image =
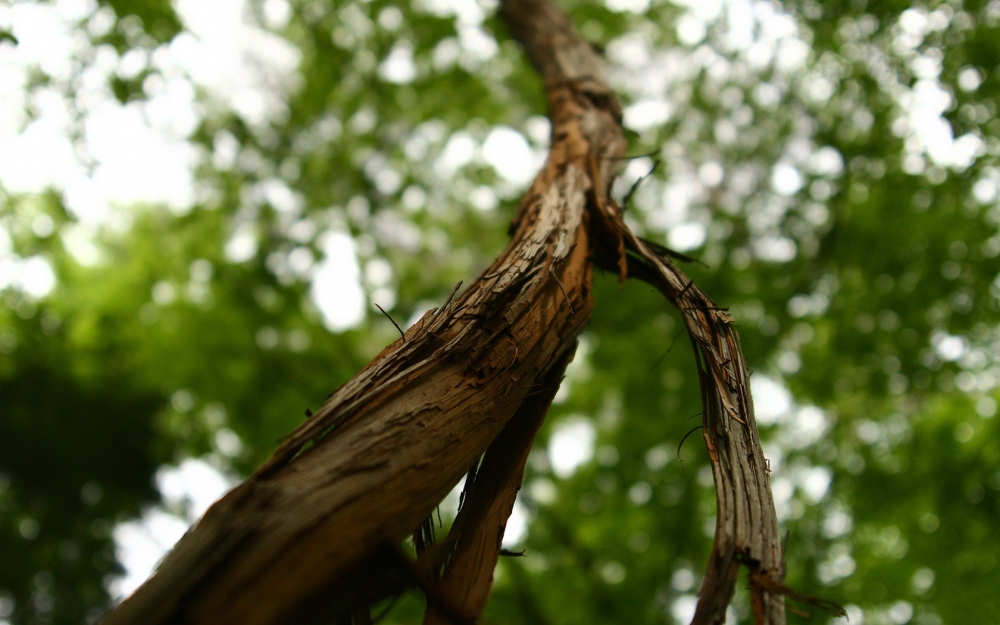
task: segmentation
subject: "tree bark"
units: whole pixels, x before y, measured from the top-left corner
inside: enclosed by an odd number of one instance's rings
[[[681,310],[697,350],[706,405],[705,429],[719,493],[717,536],[694,623],[721,623],[733,592],[738,564],[746,564],[765,581],[752,585],[758,623],[783,624],[782,554],[739,343],[729,319],[669,262],[661,249],[631,234],[610,196],[610,184],[625,152],[620,106],[603,80],[601,59],[558,10],[545,0],[504,0],[500,14],[543,78],[552,122],[552,141],[548,160],[517,208],[507,249],[462,295],[430,312],[329,398],[317,414],[290,435],[259,469],[215,504],[165,559],[153,577],[105,618],[106,625],[156,625],[169,623],[253,625],[293,622],[366,621],[368,605],[408,585],[419,585],[428,597],[427,623],[475,622],[485,605],[505,523],[517,491],[530,445],[572,354],[576,338],[590,318],[592,263],[613,268],[623,280],[630,271],[658,286]],[[449,538],[413,563],[398,549],[399,542],[414,534],[440,501],[485,451],[485,457]]]

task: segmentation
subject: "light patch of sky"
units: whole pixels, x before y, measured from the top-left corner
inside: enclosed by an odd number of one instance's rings
[[[945,332],[938,330],[933,333],[931,339],[931,343],[937,355],[945,361],[952,362],[959,360],[968,348],[967,342],[965,338],[959,336],[951,335]]]
[[[611,10],[617,12],[622,12],[643,13],[649,8],[650,0],[605,0],[606,6]]]
[[[607,47],[607,53],[608,59],[615,63],[631,68],[638,68],[649,63],[652,58],[652,51],[649,44],[640,33],[627,33],[611,41]]]
[[[163,203],[176,210],[185,210],[194,200],[192,171],[198,160],[199,152],[180,135],[156,128],[139,103],[132,103],[122,106],[108,99],[93,109],[85,121],[86,147],[97,163],[91,175],[76,176],[65,185],[66,202],[81,221],[97,225],[110,218],[109,204],[129,205],[141,202]],[[171,104],[161,101],[160,122],[169,129],[174,121],[167,109]],[[192,107],[193,97],[182,104],[168,95],[165,100],[172,100],[179,105],[178,113],[182,114],[184,105]]]
[[[412,45],[401,41],[394,46],[379,68],[380,74],[386,81],[397,84],[405,84],[410,82],[416,77],[416,66],[414,62]]]
[[[676,624],[683,625],[689,623],[694,616],[698,600],[696,595],[690,594],[685,594],[679,596],[670,603],[670,613]]]
[[[830,507],[824,519],[822,527],[823,535],[827,538],[835,538],[843,535],[850,531],[853,527],[853,518],[848,510],[838,501],[834,501]]]
[[[324,258],[316,266],[311,289],[312,298],[322,315],[325,326],[336,333],[356,326],[364,319],[367,298],[361,283],[361,271],[358,263],[356,245],[354,241],[349,235],[339,232],[328,232],[321,236],[320,246],[324,253]]]
[[[683,252],[693,250],[701,246],[705,242],[707,235],[707,228],[702,224],[698,222],[683,222],[671,228],[668,233],[667,241],[669,247],[678,251]]]
[[[440,177],[446,179],[450,178],[460,169],[474,160],[478,154],[479,146],[475,139],[468,132],[460,130],[452,134],[434,165],[435,171]]]
[[[9,287],[13,287],[36,299],[40,299],[46,296],[54,287],[56,283],[56,277],[48,260],[41,256],[33,256],[22,259],[17,258],[12,255],[8,256],[4,253],[3,241],[9,240],[5,232],[0,229],[0,291]]]
[[[696,18],[705,22],[711,22],[718,19],[722,14],[724,5],[723,0],[673,0],[675,5],[687,8],[690,13]]]
[[[582,416],[574,416],[559,424],[549,439],[548,448],[548,458],[553,471],[558,477],[565,479],[571,477],[580,466],[591,460],[594,454],[594,446],[596,438],[596,431],[590,420]]]
[[[17,46],[10,46],[9,59],[15,64],[38,65],[43,72],[57,79],[68,79],[73,68],[71,60],[75,49],[81,45],[81,37],[71,35],[69,22],[77,17],[71,12],[64,11],[69,3],[61,2],[54,5],[27,2],[5,7],[0,19],[10,25],[12,32],[18,39]]]
[[[985,152],[985,142],[977,135],[970,132],[955,138],[951,125],[943,116],[952,104],[952,96],[935,77],[919,79],[910,92],[903,92],[899,98],[900,105],[904,108],[910,132],[906,147],[907,151],[913,154],[924,153],[936,165],[954,168],[961,171],[969,167],[975,159]]]
[[[812,503],[817,503],[825,497],[829,489],[832,479],[832,473],[827,467],[819,466],[813,467],[806,467],[793,470],[793,474],[797,485],[808,500]]]
[[[527,537],[531,514],[527,507],[522,503],[520,497],[516,497],[510,516],[507,520],[502,540],[502,547],[507,548],[514,548]],[[461,495],[465,485],[466,478],[464,476],[452,489],[439,506],[439,512],[442,518],[446,522],[454,520],[458,514]]]
[[[696,176],[693,172],[680,170],[673,173],[664,187],[661,204],[649,212],[647,223],[653,229],[666,231],[683,222],[687,219],[690,205],[702,195],[703,189]]]
[[[435,65],[443,69],[456,59],[467,69],[472,70],[480,63],[495,57],[499,50],[499,46],[494,38],[481,27],[488,12],[493,11],[498,4],[496,0],[420,0],[414,6],[419,10],[443,17],[454,16],[456,29],[458,36],[456,50],[454,40],[443,40],[451,50],[442,49],[435,52]]]
[[[972,192],[974,198],[982,205],[988,205],[994,203],[1000,194],[1000,172],[993,168],[984,168],[980,179],[973,185]]]
[[[754,15],[754,3],[749,0],[725,0],[725,11],[727,30],[724,41],[731,50],[747,50],[754,42],[754,30],[756,21]]]
[[[569,397],[573,386],[588,380],[593,372],[589,362],[590,355],[596,346],[596,339],[591,335],[585,333],[579,337],[577,348],[574,358],[568,365],[562,382],[553,400],[553,404],[560,404],[566,401]]]
[[[482,155],[485,161],[494,168],[497,173],[505,179],[516,184],[525,185],[531,181],[545,160],[545,152],[541,150],[533,150],[524,135],[512,128],[504,126],[498,126],[491,131],[483,144]]]
[[[513,547],[520,543],[527,535],[529,524],[530,516],[527,508],[521,503],[520,498],[516,498],[510,515],[507,521],[502,541],[502,546],[508,548]]]
[[[691,13],[687,13],[678,18],[676,25],[676,30],[679,41],[683,44],[689,46],[695,46],[703,41],[707,33],[707,27],[706,22],[700,19]]]
[[[294,85],[292,81],[301,56],[298,50],[284,39],[261,29],[251,22],[246,0],[218,0],[208,3],[197,0],[178,0],[175,7],[189,32],[180,33],[168,46],[168,62],[181,68],[198,84],[231,107],[252,125],[260,125],[285,112],[283,94]]]
[[[944,114],[954,103],[950,92],[940,81],[943,54],[940,49],[929,46],[921,50],[925,37],[928,33],[947,29],[951,23],[946,13],[940,10],[929,12],[924,7],[913,7],[903,12],[893,27],[895,34],[890,51],[902,58],[918,79],[912,88],[899,82],[895,73],[883,71],[890,64],[879,49],[870,46],[866,59],[873,75],[880,78],[880,85],[896,100],[902,114],[893,129],[899,136],[906,137],[903,170],[917,176],[925,171],[924,156],[935,165],[963,171],[985,152],[985,144],[979,133],[971,132],[955,137],[950,123],[944,118]],[[971,90],[977,87],[977,74],[965,74],[964,80],[960,77],[959,88]]]
[[[709,161],[702,164],[698,169],[698,178],[701,183],[707,187],[712,188],[718,186],[724,180],[725,171],[720,163],[713,161]]]
[[[156,482],[164,504],[147,509],[139,519],[119,524],[113,531],[117,558],[124,568],[124,574],[111,580],[107,590],[116,601],[131,593],[150,576],[158,563],[194,522],[202,516],[209,506],[233,486],[237,480],[218,468],[218,462],[189,458],[174,466],[164,466],[157,472]]]
[[[50,187],[64,192],[67,206],[80,221],[96,225],[106,223],[111,216],[109,206],[149,202],[184,210],[194,201],[192,172],[201,154],[185,140],[201,119],[191,79],[240,113],[250,124],[259,125],[283,113],[282,99],[300,56],[293,46],[251,24],[245,0],[223,0],[211,3],[181,0],[175,6],[188,31],[153,52],[148,61],[159,73],[146,80],[147,102],[122,105],[113,96],[107,83],[111,74],[132,75],[147,62],[144,50],[117,59],[112,51],[97,50],[98,62],[84,71],[81,91],[71,95],[85,105],[82,122],[84,143],[75,150],[71,137],[73,126],[64,95],[53,89],[37,89],[29,96],[40,114],[29,122],[25,114],[27,76],[35,66],[59,82],[69,80],[75,60],[91,47],[85,32],[75,25],[98,8],[92,0],[61,0],[53,4],[26,2],[0,8],[0,24],[8,25],[19,41],[18,45],[0,44],[0,182],[9,190],[22,193],[39,192]],[[280,12],[271,0],[266,12],[273,17]]]
[[[804,505],[793,500],[797,490],[807,503],[816,504],[826,497],[832,481],[832,472],[825,466],[811,466],[798,461],[787,463],[786,458],[791,451],[807,448],[817,443],[823,436],[831,425],[830,417],[821,409],[813,405],[799,406],[794,403],[791,393],[779,379],[757,374],[751,378],[751,390],[754,402],[756,420],[761,426],[777,425],[777,429],[767,435],[764,444],[766,456],[769,460],[772,478],[772,492],[779,521],[784,521],[800,513]]]
[[[0,183],[14,193],[35,193],[50,188],[63,192],[66,205],[81,224],[61,232],[68,249],[84,265],[98,262],[99,252],[91,240],[98,227],[110,224],[116,215],[111,207],[145,203],[162,204],[181,212],[194,202],[193,170],[203,155],[186,140],[203,115],[195,100],[193,82],[241,114],[250,125],[262,125],[284,113],[283,96],[292,85],[300,54],[292,45],[252,23],[246,0],[227,0],[210,3],[181,0],[175,6],[187,29],[170,43],[151,52],[135,49],[120,58],[108,47],[95,50],[96,62],[82,72],[81,89],[70,95],[56,89],[71,78],[75,59],[85,55],[91,45],[85,32],[76,25],[81,20],[100,21],[93,0],[63,0],[50,4],[26,2],[0,7],[0,25],[10,29],[19,40],[18,45],[0,44]],[[2,279],[37,297],[47,293],[54,286],[51,268],[42,257],[24,260],[6,259]],[[118,103],[108,86],[111,75],[133,76],[147,66],[159,71],[144,82],[147,102]],[[245,260],[256,252],[255,238],[246,228],[238,230],[226,250],[232,259]],[[264,19],[271,28],[279,28],[288,20],[287,1],[269,0],[264,5]],[[56,88],[40,88],[26,93],[27,76],[36,66],[55,80]],[[67,97],[74,97],[84,113],[78,122],[70,116]],[[24,111],[29,101],[40,114],[30,121]],[[71,137],[77,122],[84,141],[75,145]]]
[[[817,442],[826,431],[829,425],[829,421],[824,411],[815,406],[803,406],[791,411],[791,418],[787,420],[780,434],[779,441],[785,448],[802,449],[810,446]]]
[[[262,181],[255,186],[251,193],[267,201],[276,211],[293,216],[298,216],[304,207],[304,201],[300,195],[292,190],[281,180],[277,178],[271,178]]]
[[[477,0],[419,0],[415,4],[418,9],[442,17],[452,15],[456,16],[461,23],[468,24],[480,24],[485,18],[486,9],[492,9],[497,5],[496,1],[488,2],[477,2]]]
[[[186,521],[160,508],[154,508],[144,512],[138,520],[122,523],[114,529],[113,536],[116,543],[116,556],[124,571],[123,576],[111,580],[108,586],[109,594],[116,599],[124,598],[133,592],[149,577],[162,558],[188,529],[189,525]]]
[[[784,385],[773,379],[759,373],[751,378],[751,392],[753,397],[756,420],[762,425],[770,425],[776,423],[780,418],[788,415],[792,405],[792,395]]]
[[[459,481],[445,497],[439,505],[438,512],[440,513],[443,520],[451,521],[455,519],[459,511],[459,504],[461,500],[461,494],[464,488],[466,476],[463,476]]]
[[[754,257],[766,262],[782,263],[787,262],[793,259],[797,252],[797,245],[791,238],[770,234],[766,234],[758,237],[753,240],[752,247]]]
[[[467,25],[460,22],[458,26],[459,42],[464,51],[468,53],[468,57],[472,62],[466,61],[466,67],[474,66],[474,60],[484,61],[492,58],[499,52],[499,47],[495,39],[479,26]]]
[[[291,8],[287,0],[265,0],[262,5],[262,12],[265,24],[270,28],[277,30],[285,27],[290,19],[292,13]]]
[[[624,125],[635,130],[639,131],[660,126],[669,120],[672,112],[669,102],[661,98],[651,98],[640,100],[624,108]]]
[[[804,183],[802,175],[794,166],[787,162],[779,161],[774,167],[772,171],[771,184],[774,191],[780,195],[789,196],[793,195],[801,189]]]
[[[981,84],[983,79],[978,70],[971,67],[967,67],[960,72],[958,79],[958,84],[961,89],[966,92],[972,92],[978,89]]]
[[[72,145],[60,125],[52,119],[41,116],[15,135],[7,129],[1,133],[6,137],[0,140],[0,181],[6,189],[14,193],[28,193],[41,191],[48,187],[65,187],[67,182],[81,175],[81,169],[75,157]]]
[[[841,154],[834,148],[827,146],[819,149],[809,155],[807,163],[809,169],[812,173],[823,176],[833,178],[838,177],[843,173],[844,163]]]

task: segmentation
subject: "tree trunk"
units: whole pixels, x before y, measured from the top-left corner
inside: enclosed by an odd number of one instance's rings
[[[765,581],[751,584],[758,623],[784,623],[781,548],[738,341],[726,316],[663,257],[664,250],[631,235],[608,191],[625,151],[619,105],[602,78],[601,59],[547,0],[505,0],[500,15],[524,47],[544,80],[552,123],[552,142],[548,160],[521,202],[511,227],[512,240],[499,259],[462,294],[426,315],[334,394],[314,416],[289,436],[265,464],[215,504],[165,559],[153,577],[105,618],[107,625],[156,625],[170,623],[253,625],[292,622],[367,622],[367,605],[413,584],[428,595],[427,623],[475,622],[485,605],[505,523],[519,485],[528,450],[572,355],[576,338],[590,318],[592,262],[613,268],[624,279],[628,271],[655,284],[681,308],[698,353],[706,402],[705,431],[720,492],[717,537],[695,623],[722,623],[741,562]],[[417,532],[436,506],[485,451],[482,467],[468,479],[465,502],[449,537],[413,562],[398,549],[400,542]]]

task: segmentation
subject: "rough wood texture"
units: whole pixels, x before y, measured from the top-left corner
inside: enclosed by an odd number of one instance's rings
[[[454,621],[474,622],[486,606],[506,524],[522,482],[525,465],[533,442],[562,380],[561,369],[558,376],[551,376],[537,394],[527,399],[519,411],[490,446],[479,469],[466,479],[475,481],[466,485],[466,498],[444,545],[450,552],[444,571],[436,588],[447,600],[452,613],[445,614],[430,603],[424,621],[424,625],[453,625]]]
[[[610,185],[625,150],[619,105],[602,78],[601,59],[548,0],[503,0],[501,15],[544,79],[553,128],[549,159],[518,207],[508,248],[461,296],[430,312],[328,399],[320,411],[288,437],[264,465],[212,507],[163,562],[153,577],[105,618],[106,625],[215,624],[263,625],[272,623],[369,622],[367,605],[408,585],[419,585],[428,597],[427,624],[475,621],[486,602],[504,525],[520,483],[527,452],[592,308],[590,289],[592,262],[653,282],[681,311],[697,351],[705,401],[705,431],[718,489],[717,534],[694,624],[723,623],[740,563],[752,570],[752,594],[757,623],[784,624],[782,553],[739,340],[728,318],[666,259],[666,251],[631,234],[610,195]],[[396,546],[418,529],[434,507],[489,447],[451,536],[414,564]]]
[[[778,625],[785,623],[784,596],[789,591],[783,584],[785,571],[782,546],[769,481],[767,463],[762,450],[756,425],[747,369],[733,321],[726,310],[720,308],[667,259],[663,251],[631,233],[618,217],[610,216],[607,224],[620,232],[630,253],[629,270],[631,274],[654,285],[679,308],[694,349],[702,388],[703,406],[703,437],[708,447],[717,491],[717,517],[715,538],[692,625],[720,625],[725,622],[727,608],[732,599],[740,564],[750,570],[751,600],[757,624]]]
[[[724,624],[726,609],[732,599],[740,563],[751,571],[751,593],[756,623],[772,625],[785,624],[783,581],[785,572],[783,554],[765,460],[756,426],[747,368],[733,320],[669,261],[670,251],[635,236],[623,221],[621,211],[609,195],[594,192],[588,199],[593,222],[596,262],[617,270],[623,280],[629,270],[658,287],[680,310],[695,351],[702,386],[704,437],[710,453],[717,490],[717,520],[715,540],[692,625]],[[562,42],[579,37],[571,28],[550,29],[544,22],[563,23],[565,18],[548,16],[558,11],[548,2],[539,2],[504,3],[501,13],[544,77],[550,95],[564,74],[560,70],[565,64],[580,69],[574,76],[581,92],[596,103],[615,102],[601,79],[597,56],[577,44],[570,53]],[[592,154],[589,169],[597,178],[607,180],[610,174],[601,170],[609,165]],[[617,111],[617,103],[607,107]]]
[[[588,196],[606,196],[614,162],[624,151],[617,112],[590,97],[599,79],[597,60],[579,37],[556,41],[558,60],[543,66],[550,93],[554,132],[549,160],[519,206],[510,244],[498,260],[453,303],[430,312],[335,393],[315,415],[287,438],[267,463],[213,506],[166,558],[153,577],[105,618],[107,624],[211,623],[248,625],[306,620],[302,606],[322,605],[321,597],[334,595],[369,555],[409,537],[498,434],[530,393],[542,386],[570,349],[591,315],[591,248],[586,221]],[[554,9],[530,18],[551,18],[540,32],[569,27]],[[595,178],[589,165],[596,159],[606,164]]]

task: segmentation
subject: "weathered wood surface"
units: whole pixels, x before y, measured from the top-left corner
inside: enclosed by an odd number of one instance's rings
[[[519,485],[529,447],[592,308],[590,288],[593,262],[652,282],[680,308],[697,351],[705,401],[705,431],[718,489],[717,533],[694,623],[723,623],[739,564],[747,565],[764,582],[751,584],[757,623],[784,624],[783,599],[767,589],[781,588],[783,563],[766,471],[755,427],[745,365],[731,319],[685,278],[656,247],[630,233],[610,195],[610,184],[625,152],[619,104],[602,78],[602,60],[548,0],[503,0],[500,15],[523,46],[544,80],[553,128],[549,159],[518,207],[508,248],[464,293],[424,317],[328,399],[320,411],[287,438],[267,463],[213,506],[166,558],[153,577],[103,620],[107,625],[319,623],[353,614],[356,623],[367,621],[367,603],[416,583],[428,594],[427,624],[474,621],[485,606],[504,526]],[[417,563],[407,563],[395,546],[416,531],[448,491],[489,447],[452,534]]]
[[[424,620],[424,625],[453,625],[453,621],[474,622],[486,606],[506,524],[522,482],[525,465],[535,436],[542,423],[561,382],[561,370],[558,376],[551,376],[537,393],[526,399],[520,410],[491,444],[478,470],[466,479],[475,479],[474,488],[466,487],[466,498],[444,544],[449,550],[448,560],[436,588],[451,608],[451,614],[445,614],[430,601]]]
[[[722,625],[733,596],[740,564],[750,571],[751,601],[757,624],[777,625],[785,623],[784,594],[784,556],[769,480],[769,469],[760,444],[749,383],[749,375],[733,320],[725,309],[720,308],[669,261],[663,251],[631,233],[618,217],[609,212],[606,226],[621,234],[629,253],[629,274],[654,285],[679,308],[694,349],[702,389],[703,405],[703,436],[708,448],[716,486],[717,514],[715,537],[692,625]]]
[[[554,139],[549,159],[521,203],[512,230],[512,241],[497,261],[451,304],[430,312],[332,396],[316,414],[285,441],[268,462],[214,505],[166,558],[152,578],[105,618],[107,625],[178,623],[260,625],[306,618],[301,606],[316,605],[346,582],[369,554],[408,538],[489,445],[528,396],[556,372],[591,315],[591,247],[586,221],[588,196],[606,196],[614,165],[625,149],[615,110],[594,102],[585,90],[603,87],[598,60],[580,38],[555,39],[542,66],[550,92]],[[558,17],[560,28],[568,24],[556,11],[526,17],[539,29],[529,36],[543,36],[553,24],[534,21]],[[589,165],[596,159],[605,164],[595,172]],[[526,2],[509,2],[515,14]]]

